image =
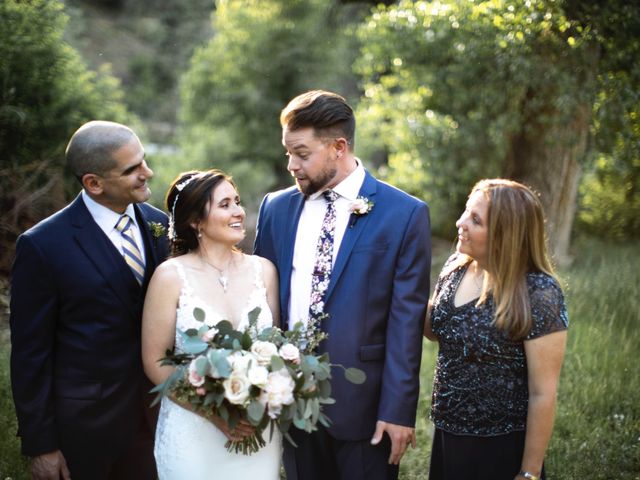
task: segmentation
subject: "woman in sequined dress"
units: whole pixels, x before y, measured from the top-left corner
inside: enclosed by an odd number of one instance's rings
[[[564,354],[568,321],[563,295],[547,255],[542,207],[537,197],[525,186],[509,180],[482,180],[474,186],[462,215],[457,222],[458,236],[456,251],[446,262],[436,285],[425,327],[425,337],[440,343],[435,373],[431,415],[435,428],[429,479],[434,480],[514,480],[544,478],[543,460],[553,427],[557,387]]]

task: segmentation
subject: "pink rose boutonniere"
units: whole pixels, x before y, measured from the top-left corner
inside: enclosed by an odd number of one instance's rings
[[[374,203],[367,198],[362,196],[358,196],[349,206],[349,210],[351,213],[351,220],[348,228],[353,228],[358,218],[367,214],[373,209]]]

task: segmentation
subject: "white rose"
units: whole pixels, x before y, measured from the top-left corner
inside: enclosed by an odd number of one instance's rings
[[[283,359],[291,361],[296,364],[300,364],[300,354],[299,349],[294,345],[289,343],[284,345],[279,349],[279,354]]]
[[[265,366],[270,364],[271,357],[274,355],[277,355],[278,351],[276,345],[270,342],[260,341],[255,341],[251,347],[251,352],[256,358],[259,365]]]
[[[261,394],[260,401],[268,406],[268,414],[270,418],[274,419],[278,417],[281,411],[283,405],[291,405],[294,401],[293,391],[295,387],[295,383],[285,368],[268,374],[267,384]]]
[[[199,387],[203,385],[205,380],[204,376],[202,376],[197,372],[196,363],[197,359],[193,359],[189,365],[188,372],[188,379],[191,385],[196,386],[194,387]]]
[[[246,352],[234,352],[226,358],[233,371],[246,375],[250,364],[256,364],[258,361],[255,356],[250,353]]]
[[[249,392],[251,384],[246,376],[233,371],[231,376],[223,381],[223,385],[225,392],[225,397],[230,403],[238,405],[244,405],[247,401],[249,397]]]
[[[269,373],[266,367],[255,364],[248,370],[248,378],[251,384],[259,387],[264,388],[267,382],[268,377]]]

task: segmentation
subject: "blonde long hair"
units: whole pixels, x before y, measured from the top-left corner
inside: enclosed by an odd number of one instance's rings
[[[486,179],[478,182],[473,188],[471,194],[479,191],[484,193],[488,202],[488,232],[486,273],[478,304],[484,303],[491,294],[495,305],[494,324],[498,329],[506,330],[512,339],[523,339],[532,329],[532,315],[526,280],[526,272],[543,272],[556,278],[554,270],[548,254],[543,208],[536,194],[528,187],[517,182],[505,179]]]

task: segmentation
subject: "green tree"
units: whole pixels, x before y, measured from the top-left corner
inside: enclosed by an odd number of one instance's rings
[[[62,39],[67,20],[61,1],[35,0],[27,1],[7,0],[0,3],[0,241],[1,246],[0,269],[6,271],[13,255],[13,242],[18,234],[46,215],[58,208],[66,201],[64,175],[64,147],[71,134],[85,121],[97,118],[119,121],[128,121],[117,80],[110,76],[107,68],[97,73],[87,69],[76,52]],[[67,176],[67,185],[74,181]]]
[[[348,94],[355,90],[351,65],[355,49],[349,48],[352,37],[344,34],[350,23],[362,17],[362,6],[341,6],[335,1],[315,0],[220,0],[213,18],[214,36],[208,44],[196,51],[189,70],[182,82],[182,145],[185,156],[193,166],[222,168],[234,174],[244,194],[262,193],[276,184],[288,184],[282,147],[279,114],[284,105],[297,94],[313,88],[336,89]]]
[[[441,232],[452,232],[454,209],[458,212],[471,185],[479,178],[500,175],[518,179],[535,187],[540,193],[549,221],[549,234],[557,258],[566,258],[574,215],[580,174],[590,151],[596,101],[603,92],[602,77],[615,68],[608,46],[614,38],[631,36],[615,27],[603,31],[595,21],[610,18],[613,10],[637,23],[640,14],[618,2],[612,2],[611,10],[585,9],[584,5],[598,3],[538,0],[462,2],[453,0],[434,2],[402,0],[397,6],[377,8],[359,31],[363,54],[356,69],[364,81],[365,99],[361,104],[361,113],[370,125],[380,125],[388,131],[370,144],[389,153],[388,171],[391,179],[428,198],[434,206],[435,227]],[[630,56],[638,49],[618,40],[613,42]]]

